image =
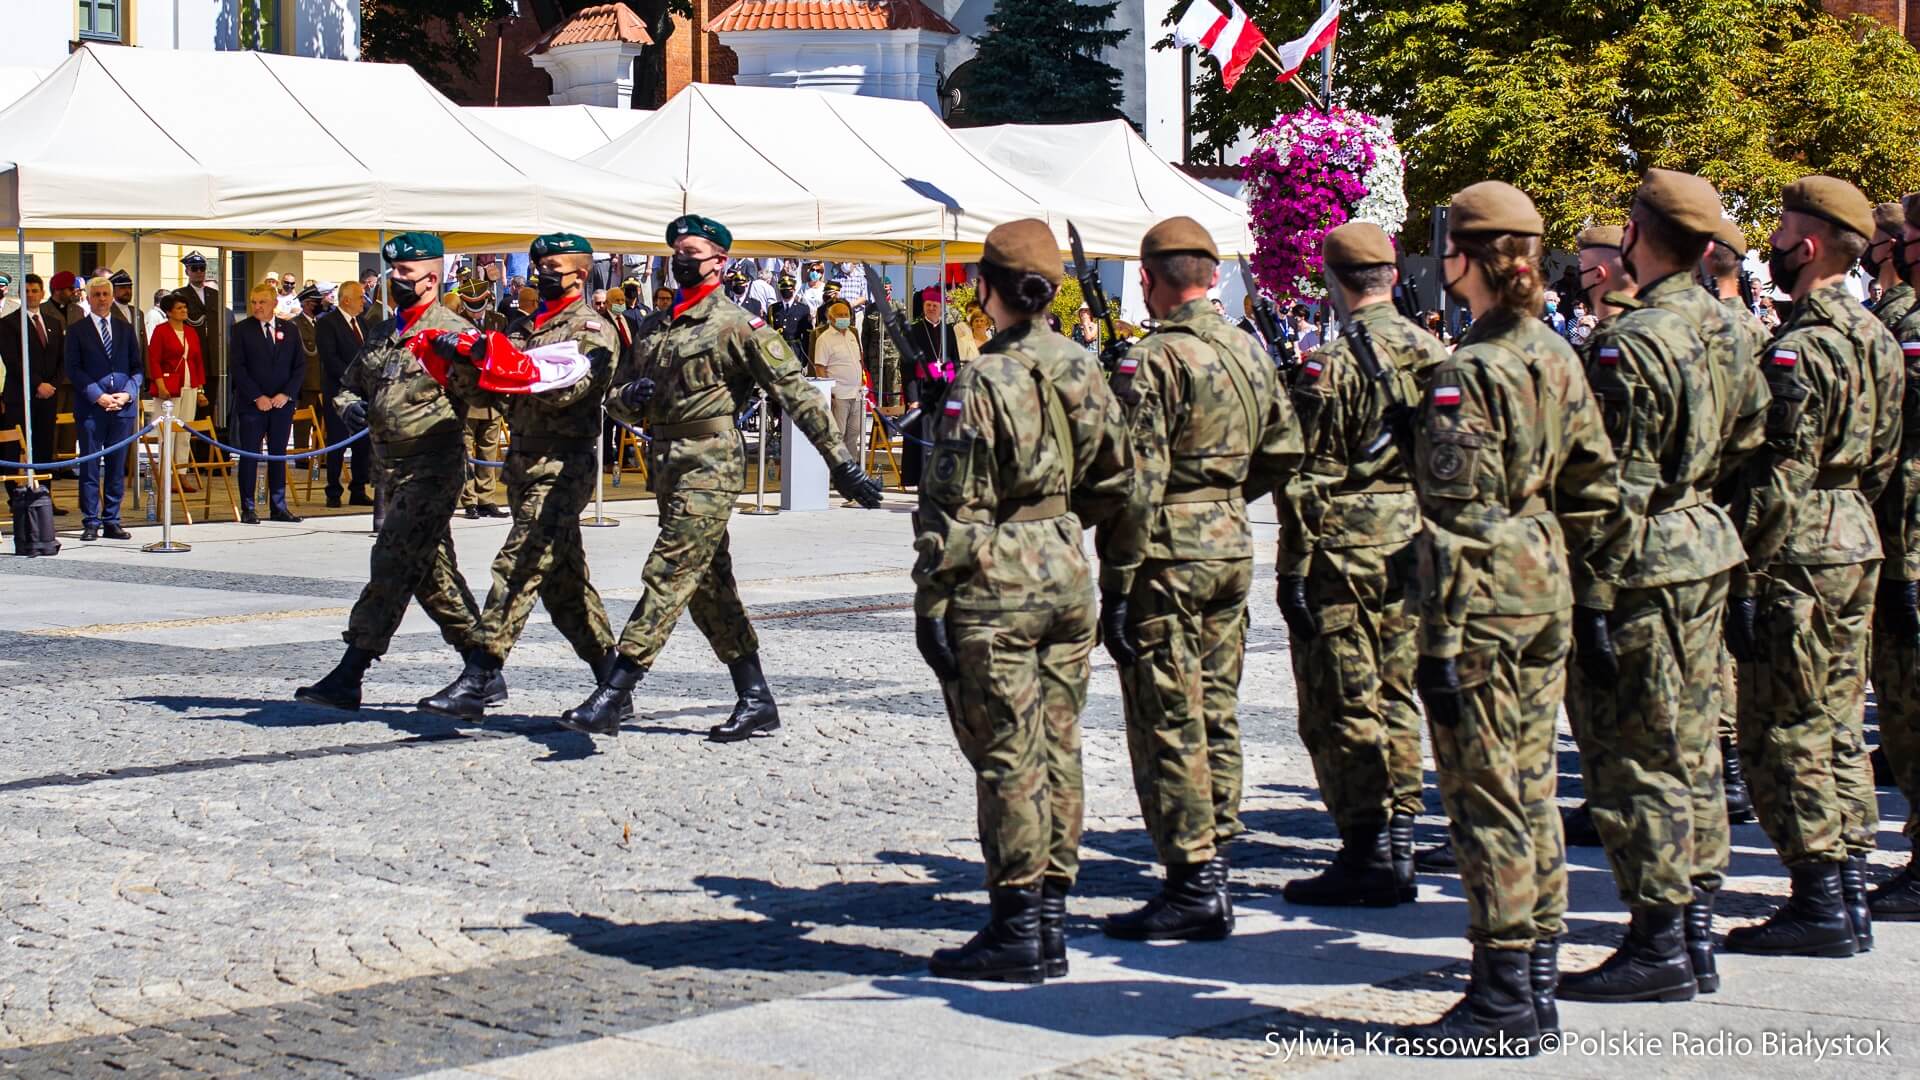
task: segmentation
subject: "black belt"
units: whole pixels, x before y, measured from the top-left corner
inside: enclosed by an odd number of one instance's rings
[[[463,449],[463,439],[459,433],[436,432],[426,435],[408,439],[376,441],[376,447],[383,456],[391,458],[413,456],[438,451]]]

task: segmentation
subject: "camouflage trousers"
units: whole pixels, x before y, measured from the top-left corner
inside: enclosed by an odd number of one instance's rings
[[[449,525],[464,473],[457,447],[451,447],[401,458],[382,458],[382,483],[386,501],[383,522],[372,548],[369,579],[351,611],[343,638],[347,644],[383,656],[401,622],[409,599],[416,599],[441,629],[443,638],[457,649],[465,649],[478,618],[478,608],[456,563]]]
[[[1910,646],[1900,644],[1889,635],[1881,631],[1874,636],[1872,676],[1875,693],[1879,741],[1894,775],[1896,783],[1908,802],[1909,809],[1903,832],[1910,841],[1920,841],[1920,815],[1915,808],[1920,806],[1920,653]]]
[[[1820,566],[1775,565],[1758,596],[1757,661],[1740,665],[1740,751],[1761,825],[1787,865],[1837,861],[1872,850],[1879,816],[1863,735],[1864,673],[1879,564],[1873,563]]]
[[[1571,646],[1569,619],[1563,614],[1521,616],[1473,615],[1464,624],[1463,651],[1458,658],[1461,716],[1457,726],[1430,725],[1439,786],[1470,917],[1467,937],[1477,945],[1520,950],[1563,933],[1567,894],[1564,837],[1555,797],[1557,784],[1556,733]]]
[[[659,532],[643,568],[644,592],[621,632],[618,647],[622,655],[649,670],[682,612],[687,610],[723,664],[759,652],[759,643],[739,596],[731,562],[727,525],[737,495],[724,491],[667,491],[659,495]]]
[[[462,424],[466,455],[470,460],[501,461],[505,431],[504,421],[497,415],[467,418]],[[469,465],[465,484],[460,497],[460,507],[464,509],[494,502],[499,482],[497,468]]]
[[[1415,622],[1404,600],[1414,557],[1410,545],[1321,550],[1307,578],[1308,601],[1316,614],[1320,632],[1291,646],[1297,687],[1300,735],[1310,755],[1322,797],[1342,836],[1377,834],[1393,815],[1422,813],[1421,715],[1411,680],[1416,659]]]
[[[1051,610],[1019,611],[952,611],[948,617],[949,634],[961,676],[942,685],[950,720],[960,751],[975,771],[978,825],[989,887],[1030,887],[1049,877],[1071,885],[1077,878],[1084,803],[1079,717],[1086,699],[1097,614],[1090,595]]]
[[[1239,816],[1243,767],[1237,711],[1244,652],[1247,598],[1252,578],[1252,559],[1148,561],[1138,570],[1130,597],[1130,618],[1139,661],[1120,673],[1133,779],[1145,824],[1164,865],[1192,865],[1210,860],[1219,846],[1245,830]]]
[[[1726,573],[1706,580],[1647,589],[1621,589],[1612,612],[1611,634],[1619,664],[1618,677],[1597,687],[1575,666],[1570,670],[1567,706],[1579,719],[1575,729],[1588,805],[1610,862],[1621,901],[1633,908],[1690,903],[1693,885],[1717,891],[1731,851],[1718,737],[1723,672],[1718,663],[1727,591]]]
[[[594,456],[590,448],[549,454],[509,453],[504,471],[513,521],[507,537],[492,564],[492,585],[472,643],[502,664],[524,630],[537,599],[544,604],[556,629],[570,642],[579,658],[591,665],[600,663],[614,641],[602,602],[589,577],[579,518],[592,493],[595,477]]]

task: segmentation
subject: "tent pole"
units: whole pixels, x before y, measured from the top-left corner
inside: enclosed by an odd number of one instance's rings
[[[128,307],[129,324],[136,332],[136,352],[147,343],[139,340],[138,323],[135,319],[139,294],[141,241],[141,231],[135,230],[131,233],[134,265],[131,274],[134,284]],[[142,505],[142,495],[138,477],[140,456],[137,445],[134,452],[129,454],[127,466],[134,509],[140,509]],[[144,418],[145,408],[144,402],[136,401],[135,423],[137,428]],[[170,428],[162,431],[163,438],[170,433]]]
[[[940,246],[939,264],[937,271],[941,301],[940,314],[942,325],[938,328],[941,353],[941,365],[944,373],[948,364],[946,327],[952,326],[947,308],[946,255],[946,240],[943,233]]]
[[[24,227],[16,228],[17,249],[19,262],[18,274],[21,284],[20,355],[22,359],[21,369],[22,429],[24,442],[19,460],[26,462],[34,461],[32,431],[32,392],[34,384],[29,348],[29,321],[26,300],[26,279],[27,267],[24,234]],[[34,471],[30,469],[25,471],[28,490],[37,490],[38,482]]]

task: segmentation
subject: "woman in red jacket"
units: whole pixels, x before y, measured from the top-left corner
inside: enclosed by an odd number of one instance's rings
[[[173,401],[175,417],[184,422],[193,421],[199,408],[206,406],[204,364],[198,335],[187,326],[187,304],[183,297],[174,294],[162,301],[168,320],[152,331],[147,353],[148,373],[147,384],[155,400],[156,410],[160,402]],[[176,434],[175,461],[189,460],[190,444],[188,436],[183,432]],[[185,490],[197,490],[189,478],[182,483]]]

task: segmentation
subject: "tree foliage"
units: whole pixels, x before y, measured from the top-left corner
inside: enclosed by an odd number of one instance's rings
[[[978,51],[972,64],[965,118],[972,123],[1065,123],[1107,120],[1121,115],[1120,72],[1102,58],[1105,51],[1120,44],[1130,31],[1109,27],[1119,3],[1083,4],[1070,0],[1000,0],[986,20],[986,32],[975,39]]]
[[[477,64],[480,43],[487,35],[492,21],[513,14],[512,0],[361,0],[361,59],[378,62],[406,63],[443,92],[450,92],[457,74]]]
[[[1335,97],[1354,108],[1391,118],[1408,158],[1409,238],[1421,242],[1431,207],[1471,181],[1507,179],[1532,194],[1548,222],[1548,243],[1565,247],[1585,224],[1622,221],[1638,176],[1652,166],[1694,171],[1713,180],[1754,240],[1771,230],[1780,189],[1799,176],[1820,171],[1854,181],[1876,202],[1920,189],[1920,55],[1893,31],[1863,16],[1844,21],[1826,14],[1816,0],[1593,0],[1346,0],[1335,77]],[[1196,160],[1219,156],[1243,128],[1266,127],[1275,111],[1300,107],[1283,86],[1253,84],[1254,70],[1230,96],[1213,77],[1195,88]],[[1318,0],[1257,0],[1247,9],[1275,38],[1300,31],[1318,8]]]

